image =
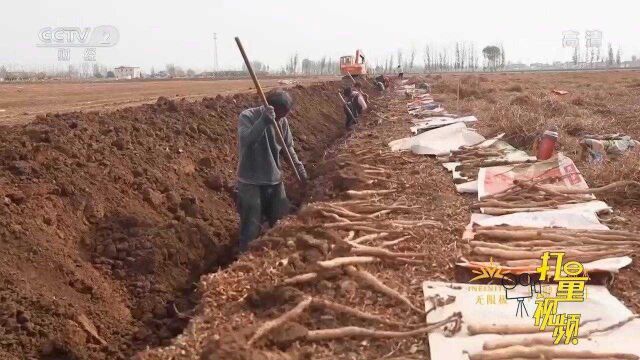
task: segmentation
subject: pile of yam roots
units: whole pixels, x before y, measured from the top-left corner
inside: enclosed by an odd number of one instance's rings
[[[469,324],[467,328],[470,335],[498,334],[507,336],[486,340],[483,344],[483,350],[469,355],[469,360],[536,359],[583,359],[636,360],[640,358],[634,354],[622,353],[595,352],[593,351],[572,349],[573,345],[563,347],[554,344],[554,338],[551,333],[554,327],[547,327],[542,333],[538,327],[532,326],[495,324],[491,325],[477,325]],[[579,335],[580,341],[586,341],[595,335],[608,332],[621,327],[638,318],[637,314],[603,327],[595,325],[599,318],[580,322],[580,328],[586,325]]]
[[[436,296],[426,300],[431,306],[424,310],[415,304],[403,292],[389,286],[366,268],[370,263],[391,266],[406,264],[422,265],[429,254],[394,250],[409,239],[419,237],[416,233],[420,228],[442,226],[438,222],[422,219],[400,219],[399,213],[405,218],[417,212],[418,208],[397,202],[388,203],[382,198],[395,190],[364,190],[346,192],[353,199],[339,202],[318,202],[307,205],[300,213],[301,222],[296,225],[295,254],[287,258],[288,276],[277,283],[273,287],[296,287],[304,292],[307,285],[323,281],[337,281],[347,277],[372,291],[388,297],[420,319],[428,319],[427,315],[437,308],[453,303],[456,298]],[[474,253],[507,260],[505,266],[532,268],[538,265],[543,251],[565,250],[567,258],[586,262],[605,257],[629,254],[640,239],[640,234],[613,230],[606,231],[555,229],[539,229],[520,227],[475,227],[475,237],[470,243]],[[249,346],[275,344],[270,335],[277,329],[287,326],[309,311],[342,314],[341,319],[351,318],[370,323],[371,327],[349,326],[324,329],[305,329],[297,335],[296,341],[312,342],[351,338],[397,339],[423,336],[436,329],[441,329],[450,337],[462,329],[462,313],[454,312],[441,320],[432,323],[394,318],[361,310],[356,307],[311,295],[305,295],[281,315],[263,323],[254,331],[248,341]],[[552,345],[553,337],[533,326],[467,324],[469,335],[491,334],[522,335],[521,337],[506,337],[485,342],[482,351],[469,355],[471,360],[508,359],[637,359],[636,355],[572,350]],[[579,334],[582,339],[622,326],[637,317],[635,316],[615,324],[604,327],[587,329]],[[282,239],[268,234],[253,246],[267,246]]]
[[[308,285],[324,281],[339,281],[346,278],[373,292],[387,297],[406,309],[411,315],[397,320],[384,315],[366,312],[360,309],[316,296],[305,295],[291,308],[278,317],[262,323],[248,340],[249,345],[275,343],[269,335],[279,328],[286,326],[309,310],[330,312],[343,315],[341,319],[353,318],[368,323],[373,327],[350,326],[325,329],[306,329],[294,340],[310,342],[349,338],[398,338],[421,337],[435,329],[442,329],[448,336],[456,333],[461,329],[462,317],[460,313],[453,313],[441,320],[430,323],[425,322],[427,315],[440,306],[452,303],[455,299],[450,297],[446,299],[438,296],[428,299],[431,306],[428,310],[414,303],[403,292],[388,285],[367,269],[367,265],[376,264],[384,266],[413,265],[424,265],[429,254],[394,250],[409,239],[419,237],[416,233],[425,228],[442,226],[439,222],[425,219],[390,219],[392,214],[412,215],[418,208],[397,202],[387,203],[380,197],[396,190],[369,190],[355,191],[351,190],[346,193],[352,200],[336,202],[318,202],[309,204],[303,208],[295,224],[287,224],[288,231],[296,227],[295,245],[296,252],[286,259],[286,277],[272,287],[296,287],[304,292]],[[281,243],[282,239],[270,233],[254,243],[253,247],[273,247],[272,243]],[[406,320],[411,318],[420,320],[414,321]]]
[[[474,230],[474,237],[469,243],[472,254],[479,255],[502,260],[502,264],[511,267],[531,267],[538,263],[541,255],[546,251],[564,251],[567,258],[583,262],[589,262],[601,259],[629,255],[639,246],[640,234],[618,230],[577,230],[558,228],[532,228],[512,226],[492,226],[485,227],[475,225]],[[595,200],[594,194],[640,186],[634,181],[619,181],[603,187],[588,189],[571,189],[560,187],[552,188],[544,185],[562,181],[562,176],[538,181],[515,181],[513,186],[500,193],[485,197],[480,201],[472,205],[472,209],[481,209],[484,214],[498,215],[556,209],[563,205],[576,204]]]

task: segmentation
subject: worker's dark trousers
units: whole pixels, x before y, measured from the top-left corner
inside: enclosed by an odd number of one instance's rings
[[[259,236],[263,222],[266,220],[271,228],[281,218],[288,214],[289,208],[289,203],[282,183],[274,185],[255,185],[238,182],[238,210],[240,217],[240,232],[239,249],[241,252],[246,251],[250,242]]]
[[[349,109],[352,111],[350,112],[345,109],[346,120],[345,121],[345,126],[347,130],[351,130],[358,122],[359,111],[358,111],[357,107],[352,105],[352,103],[348,103]],[[350,115],[354,114],[355,118]]]

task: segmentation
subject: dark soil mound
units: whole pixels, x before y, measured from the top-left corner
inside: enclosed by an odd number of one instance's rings
[[[129,357],[137,348],[165,343],[181,331],[186,321],[182,313],[191,306],[186,296],[200,275],[230,261],[237,225],[233,193],[236,163],[236,118],[241,110],[259,104],[256,95],[240,94],[231,97],[206,98],[199,102],[175,101],[160,97],[156,103],[105,113],[48,114],[25,126],[2,128],[0,139],[0,358],[109,359]],[[295,112],[289,117],[300,156],[311,169],[326,147],[343,133],[343,115],[336,96],[338,83],[290,89],[296,103]]]

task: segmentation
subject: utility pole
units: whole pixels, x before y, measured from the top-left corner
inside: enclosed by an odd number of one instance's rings
[[[214,44],[214,72],[218,70],[218,60],[217,41],[217,33],[215,33],[213,34]]]

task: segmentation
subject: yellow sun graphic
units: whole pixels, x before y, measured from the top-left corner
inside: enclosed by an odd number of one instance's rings
[[[479,275],[470,280],[469,282],[473,282],[478,280],[487,279],[500,279],[504,277],[502,272],[503,270],[499,264],[494,263],[492,258],[490,258],[489,265],[481,267],[480,271],[476,270],[472,270],[472,272]],[[504,272],[507,273],[508,271]]]

